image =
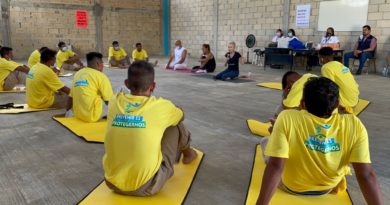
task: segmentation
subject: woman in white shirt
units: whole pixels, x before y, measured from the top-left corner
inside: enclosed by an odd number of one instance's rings
[[[283,31],[281,29],[277,29],[277,30],[274,37],[272,39],[272,43],[277,43],[279,39],[285,37],[283,35]]]
[[[340,48],[340,43],[338,38],[334,33],[334,29],[332,27],[328,27],[325,36],[322,37],[320,43],[321,47],[325,47],[328,46],[334,48]]]

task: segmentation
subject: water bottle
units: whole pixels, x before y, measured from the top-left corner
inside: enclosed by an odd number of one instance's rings
[[[384,77],[388,77],[388,75],[389,69],[386,67],[385,66],[382,72],[382,73]]]

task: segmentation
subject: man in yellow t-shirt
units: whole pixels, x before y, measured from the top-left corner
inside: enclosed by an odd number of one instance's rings
[[[127,68],[130,64],[130,59],[127,54],[125,50],[119,46],[119,42],[118,41],[114,41],[112,44],[112,47],[109,48],[109,59],[108,57],[110,67],[114,67]]]
[[[103,158],[104,175],[106,183],[111,189],[120,194],[142,196],[146,196],[155,194],[160,191],[166,182],[173,174],[174,169],[173,165],[177,161],[176,157],[183,153],[183,163],[187,164],[192,162],[197,156],[195,151],[190,146],[190,134],[186,129],[182,123],[184,116],[183,111],[171,102],[162,98],[151,96],[155,88],[154,75],[154,70],[153,66],[145,62],[135,62],[128,68],[128,78],[124,83],[130,90],[132,94],[127,95],[122,92],[115,95],[109,102],[106,135],[104,144],[105,148],[105,154]]]
[[[70,109],[71,101],[70,97],[67,95],[70,93],[70,89],[64,85],[56,74],[53,68],[56,60],[56,52],[50,49],[45,49],[41,54],[41,61],[34,66],[30,71],[27,76],[26,85],[26,95],[27,103],[30,107],[35,108],[63,108]]]
[[[103,111],[103,100],[107,105],[113,94],[111,84],[109,80],[106,75],[102,72],[104,65],[102,58],[103,58],[102,54],[95,52],[91,52],[86,55],[88,67],[82,69],[75,74],[73,81],[71,90],[71,94],[73,101],[73,112],[75,117],[81,120],[88,122],[95,122],[101,119]]]
[[[28,60],[28,64],[29,68],[31,68],[36,64],[40,62],[40,57],[43,50],[48,49],[47,47],[41,47],[38,51],[38,49],[32,52]]]
[[[278,187],[289,193],[301,195],[323,195],[337,190],[338,185],[342,183],[347,172],[349,163],[353,165],[361,190],[367,201],[373,204],[383,204],[381,193],[374,171],[371,165],[367,132],[361,121],[355,116],[351,114],[339,114],[337,110],[339,102],[339,92],[338,87],[334,82],[324,77],[310,79],[305,85],[301,102],[303,110],[285,110],[278,117],[272,134],[266,146],[264,154],[270,157],[263,175],[263,182],[257,204],[269,204],[273,194]]]
[[[81,61],[80,57],[76,55],[77,54],[70,50],[69,51],[67,46],[64,42],[60,41],[58,45],[59,50],[57,54],[56,59],[57,68],[61,70],[61,72],[62,74],[64,70],[67,70],[76,71],[84,67],[83,63]]]
[[[359,98],[359,85],[355,80],[349,69],[339,62],[333,60],[333,52],[332,48],[328,47],[324,47],[319,51],[319,55],[320,61],[323,65],[321,69],[322,76],[327,78],[333,81],[339,86],[340,90],[340,104],[339,111],[344,112],[353,113],[353,108],[358,104]]]
[[[29,71],[30,69],[26,66],[23,65],[12,61],[13,55],[13,49],[9,47],[1,47],[0,52],[1,57],[0,60],[0,91],[9,91],[13,89],[18,84],[25,84],[26,79],[26,75]]]
[[[147,53],[143,48],[141,43],[136,43],[136,49],[134,49],[132,53],[132,57],[133,61],[142,61],[149,62],[149,58]],[[157,59],[154,64],[155,67],[158,63]]]

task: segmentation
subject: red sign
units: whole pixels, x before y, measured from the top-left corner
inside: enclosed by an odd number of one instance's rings
[[[76,28],[88,28],[88,11],[84,10],[76,10]]]

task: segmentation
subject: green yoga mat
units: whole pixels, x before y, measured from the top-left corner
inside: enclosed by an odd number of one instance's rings
[[[238,78],[233,80],[229,79],[222,82],[240,83],[243,83],[254,82],[253,80],[246,78]],[[207,74],[201,75],[203,74],[196,74],[198,75],[193,75],[191,76],[196,77],[210,79],[215,80],[213,79],[214,75]]]

